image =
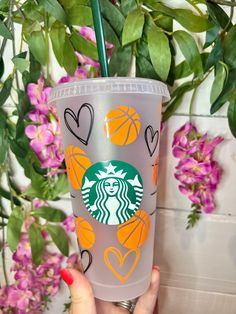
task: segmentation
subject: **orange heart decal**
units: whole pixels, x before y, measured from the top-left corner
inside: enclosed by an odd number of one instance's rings
[[[130,250],[124,255],[120,252],[120,250],[114,247],[108,247],[104,252],[104,259],[105,263],[112,273],[117,277],[120,282],[125,283],[128,278],[130,277],[134,270],[140,257],[140,249]],[[120,269],[123,267],[124,263],[129,257],[130,255],[134,255],[134,259],[132,264],[129,270],[126,274],[127,275],[121,275],[114,267],[114,257],[118,260],[120,268]],[[114,256],[111,260],[112,255]]]

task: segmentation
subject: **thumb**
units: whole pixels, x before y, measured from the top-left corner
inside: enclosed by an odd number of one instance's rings
[[[87,278],[83,274],[78,271],[74,269],[72,269],[64,268],[60,270],[60,274],[63,280],[66,282],[69,287],[71,295],[71,300],[72,302],[70,312],[72,314],[84,313],[89,314],[96,314],[95,302],[92,288]]]

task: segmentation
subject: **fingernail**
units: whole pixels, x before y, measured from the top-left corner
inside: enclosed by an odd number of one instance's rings
[[[154,265],[153,268],[154,269],[158,271],[159,273],[160,271],[160,267],[156,265]]]
[[[60,270],[60,274],[62,279],[66,282],[66,284],[70,286],[74,281],[74,279],[71,273],[68,269],[64,268]]]

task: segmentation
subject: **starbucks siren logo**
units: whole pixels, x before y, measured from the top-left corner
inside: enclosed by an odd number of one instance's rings
[[[99,162],[91,166],[85,173],[82,182],[82,188],[81,190],[84,203],[89,212],[95,219],[104,224],[115,225],[121,224],[130,219],[139,208],[143,194],[143,185],[141,177],[137,170],[129,164],[118,160]]]

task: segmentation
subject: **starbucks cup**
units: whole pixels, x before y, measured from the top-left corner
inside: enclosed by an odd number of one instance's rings
[[[109,301],[121,301],[136,298],[146,291],[150,283],[150,278],[153,260],[153,253],[155,230],[155,221],[156,199],[161,113],[161,104],[169,99],[169,95],[166,85],[157,81],[139,78],[97,78],[63,84],[53,88],[49,98],[49,103],[55,103],[60,118],[62,138],[73,209],[76,225],[76,231],[79,243],[81,260],[86,274],[94,289],[95,297]]]

